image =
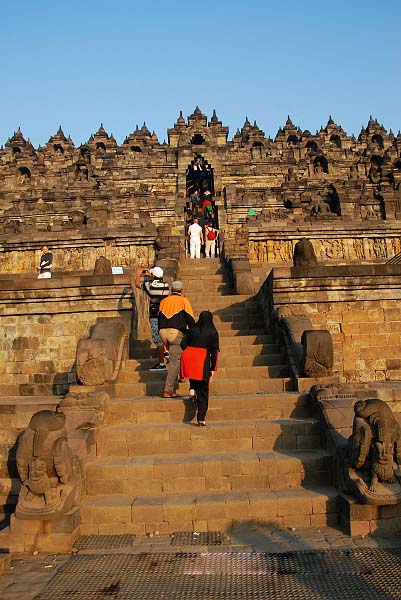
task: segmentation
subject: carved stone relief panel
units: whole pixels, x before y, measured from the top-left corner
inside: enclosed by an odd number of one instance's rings
[[[386,240],[383,238],[375,238],[373,239],[369,239],[368,242],[369,253],[369,257],[373,259],[384,259],[388,258],[387,253]]]
[[[286,241],[280,240],[278,241],[273,241],[272,250],[273,258],[272,256],[274,262],[292,262],[293,254],[293,245],[292,241]]]
[[[393,256],[401,252],[401,239],[399,238],[392,238],[390,244],[391,242],[391,251]]]
[[[316,244],[318,247],[317,252],[318,256],[323,260],[331,259],[334,260],[344,260],[345,257],[343,241],[341,240],[319,240],[319,243],[317,240]]]
[[[353,252],[354,256],[351,258],[355,258],[359,260],[363,260],[366,258],[365,255],[364,243],[363,239],[359,238],[357,238],[353,240],[352,248],[353,246]]]

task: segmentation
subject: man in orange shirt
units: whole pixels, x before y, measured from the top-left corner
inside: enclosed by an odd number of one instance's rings
[[[194,314],[189,300],[182,295],[183,285],[182,281],[174,281],[172,284],[172,294],[161,301],[160,305],[158,321],[159,331],[160,338],[169,350],[169,359],[168,370],[163,397],[175,397],[178,395],[174,391],[175,382],[180,370],[180,361],[182,350],[180,345],[186,330],[195,324]]]

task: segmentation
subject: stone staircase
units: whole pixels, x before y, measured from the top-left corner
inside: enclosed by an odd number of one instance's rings
[[[179,277],[185,282],[185,293],[190,299],[196,316],[205,308],[212,310],[220,336],[219,368],[211,383],[210,406],[207,416],[208,427],[197,428],[194,403],[188,396],[188,383],[179,384],[177,392],[183,397],[172,399],[161,399],[165,374],[147,371],[156,359],[148,341],[138,342],[134,357],[124,363],[115,384],[115,397],[112,401],[107,424],[97,431],[96,454],[88,464],[86,497],[82,507],[82,533],[139,533],[185,531],[220,530],[246,522],[271,523],[284,527],[317,527],[337,522],[336,491],[330,487],[331,457],[320,446],[319,424],[310,415],[305,395],[294,390],[285,358],[273,337],[265,332],[256,301],[250,296],[231,296],[228,276],[218,259],[182,261]]]

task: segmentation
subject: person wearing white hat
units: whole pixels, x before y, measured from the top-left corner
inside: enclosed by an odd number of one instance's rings
[[[163,281],[163,277],[164,273],[161,267],[156,266],[148,270],[137,269],[135,283],[135,287],[144,290],[148,296],[150,301],[149,308],[149,318],[152,340],[156,346],[158,362],[148,370],[152,371],[166,371],[166,366],[164,362],[165,348],[159,334],[158,322],[159,308],[161,300],[165,297],[169,295],[169,284]],[[141,276],[143,276],[143,282],[141,282]]]

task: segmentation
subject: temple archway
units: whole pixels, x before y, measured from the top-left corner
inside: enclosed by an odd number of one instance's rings
[[[251,151],[251,155],[252,159],[261,159],[263,156],[263,145],[260,141],[256,141],[252,144]]]
[[[194,216],[198,217],[199,223],[203,228],[211,218],[214,225],[218,228],[218,210],[214,198],[214,181],[213,168],[205,158],[197,154],[188,166],[186,173],[186,190],[187,198],[185,212],[185,219],[187,228],[192,221]]]
[[[318,155],[314,160],[313,164],[314,168],[314,172],[315,174],[321,172],[319,173],[323,172],[327,174],[329,173],[328,164],[328,162],[325,156],[321,155]]]
[[[204,138],[200,133],[195,133],[197,134],[194,134],[191,140],[191,144],[194,145],[202,145],[205,143],[205,139]]]
[[[315,141],[311,140],[306,143],[305,148],[311,153],[317,153],[319,150],[317,143]]]
[[[341,205],[339,196],[337,191],[334,185],[330,184],[327,189],[327,193],[326,200],[330,207],[330,209],[332,213],[338,215],[336,216],[341,216]]]
[[[28,167],[20,167],[18,170],[18,181],[21,185],[22,184],[29,182],[31,178],[31,173]]]
[[[207,160],[202,155],[196,155],[187,168],[186,175],[186,192],[188,196],[198,189],[201,198],[203,199],[205,191],[209,190],[212,195],[214,195],[214,182],[213,169]]]
[[[292,134],[288,136],[287,140],[287,144],[290,146],[297,145],[299,141],[298,137],[294,134]]]
[[[376,144],[380,149],[384,149],[384,144],[383,137],[379,134],[374,134],[371,139],[372,143]]]
[[[85,161],[89,162],[91,161],[91,157],[90,152],[88,148],[84,146],[85,147],[81,147],[80,152],[81,158]]]
[[[342,148],[342,144],[340,136],[336,134],[331,135],[331,136],[329,141],[335,146],[340,149]]]

